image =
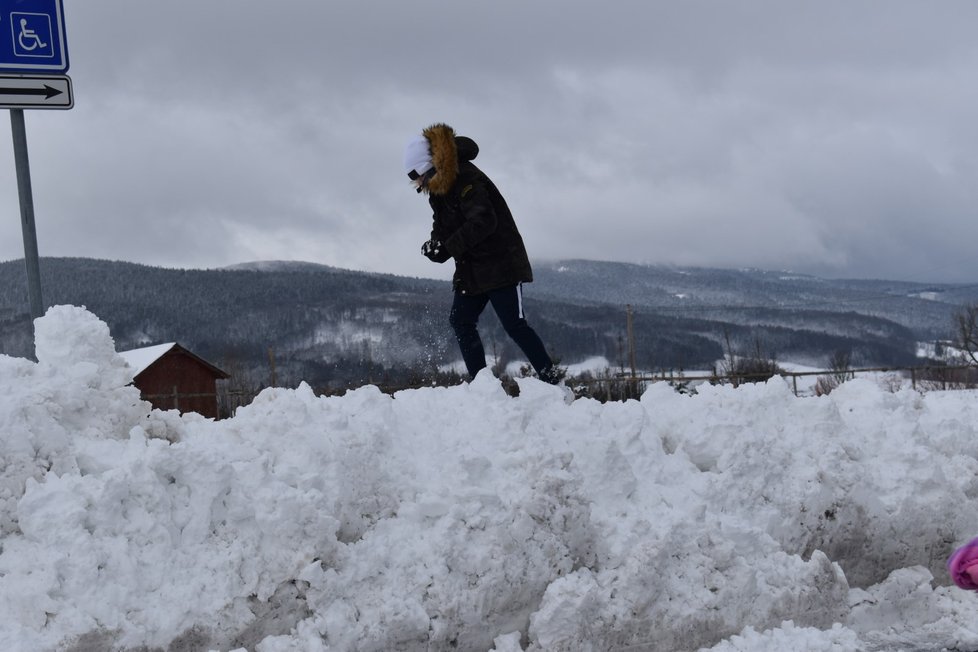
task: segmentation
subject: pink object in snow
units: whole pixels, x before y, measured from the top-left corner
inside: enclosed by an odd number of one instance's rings
[[[975,538],[965,545],[957,549],[948,560],[947,565],[952,579],[957,586],[963,589],[978,591],[978,538]]]

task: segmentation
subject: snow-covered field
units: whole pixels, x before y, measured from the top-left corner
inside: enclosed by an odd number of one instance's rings
[[[563,389],[526,378],[513,400],[487,372],[464,386],[406,391],[390,397],[369,386],[337,398],[316,398],[309,388],[267,390],[233,419],[219,422],[147,410],[102,321],[80,308],[56,307],[36,323],[38,361],[0,357],[0,650],[245,650],[257,652],[348,650],[604,651],[611,650],[817,651],[978,649],[978,596],[950,586],[943,563],[952,549],[978,533],[978,393],[887,391],[868,380],[849,381],[827,396],[797,398],[783,380],[737,388],[701,386],[695,396],[680,395],[664,384],[653,385],[639,401],[603,405],[585,398],[567,404]]]

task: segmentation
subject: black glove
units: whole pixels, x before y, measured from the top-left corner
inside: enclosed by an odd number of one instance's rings
[[[445,259],[442,258],[443,248],[442,242],[432,239],[425,242],[422,246],[422,254],[434,262],[441,262]]]

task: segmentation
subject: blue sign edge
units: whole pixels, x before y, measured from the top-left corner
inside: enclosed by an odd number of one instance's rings
[[[61,45],[64,56],[64,63],[63,67],[52,68],[48,69],[26,68],[14,68],[6,67],[0,64],[0,73],[9,74],[19,74],[27,76],[40,75],[49,75],[60,76],[66,74],[70,67],[69,54],[67,40],[67,31],[64,13],[64,7],[63,0],[55,0],[56,4],[57,17],[60,28]]]

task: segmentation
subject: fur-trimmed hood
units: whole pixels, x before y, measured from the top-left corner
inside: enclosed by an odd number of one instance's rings
[[[431,241],[442,243],[448,255],[433,261],[446,262],[449,256],[455,260],[454,289],[459,292],[473,295],[533,280],[532,271],[523,242],[510,210],[498,189],[487,175],[472,162],[480,150],[472,139],[456,135],[452,128],[444,124],[434,124],[423,131],[422,135],[429,145],[430,161],[434,170],[426,183],[429,203],[433,214]]]
[[[437,123],[423,130],[423,135],[428,141],[432,158],[432,162],[435,172],[427,184],[427,191],[433,195],[444,195],[448,193],[458,178],[461,161],[470,161],[476,158],[479,150],[478,145],[470,138],[457,136],[453,128],[443,123]]]

